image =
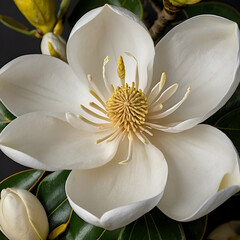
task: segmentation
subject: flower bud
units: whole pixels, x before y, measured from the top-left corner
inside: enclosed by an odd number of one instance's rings
[[[15,3],[18,8],[21,12],[32,25],[38,29],[44,34],[48,32],[52,31],[56,21],[55,14],[55,1],[53,0],[23,0],[14,0]]]
[[[27,191],[22,189],[12,188],[2,189],[1,195],[0,206],[0,227],[1,231],[5,234],[8,239],[13,240],[45,240],[47,237],[49,229],[48,223],[48,219],[45,211],[43,207],[37,198],[31,193]]]
[[[169,0],[172,5],[182,7],[180,6],[195,4],[201,1],[202,0]]]
[[[58,58],[64,61],[66,61],[66,43],[64,39],[62,37],[51,32],[49,32],[43,36],[41,44],[41,48],[42,54],[50,55]]]

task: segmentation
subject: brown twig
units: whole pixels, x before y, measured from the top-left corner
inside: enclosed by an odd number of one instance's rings
[[[157,18],[154,22],[150,29],[149,29],[151,36],[154,41],[158,40],[166,26],[168,25],[168,22],[174,20],[176,16],[176,12],[167,10],[165,7],[162,10],[153,0],[149,0],[150,3],[153,9],[157,14]]]

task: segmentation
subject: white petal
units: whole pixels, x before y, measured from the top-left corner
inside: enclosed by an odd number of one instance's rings
[[[104,166],[90,170],[84,170],[72,171],[66,183],[66,190],[69,201],[74,210],[81,218],[90,223],[106,229],[111,230],[124,226],[138,218],[145,213],[152,209],[158,202],[162,195],[167,179],[167,165],[163,155],[157,148],[150,144],[144,145],[138,140],[134,138],[133,153],[133,158],[127,165],[121,165],[118,163],[125,159],[127,154],[126,150],[128,144],[126,140],[121,144],[118,152],[113,160]]]
[[[237,24],[224,18],[208,15],[192,18],[177,26],[162,39],[156,47],[156,55],[154,65],[154,71],[153,84],[158,82],[162,72],[166,72],[167,77],[166,86],[167,87],[175,83],[179,83],[178,91],[164,104],[164,108],[169,108],[179,101],[189,86],[191,87],[191,92],[186,102],[175,112],[166,118],[161,120],[161,124],[166,123],[177,123],[186,121],[190,119],[196,119],[178,127],[179,131],[190,128],[198,123],[203,121],[223,106],[233,93],[237,86],[240,80],[239,61],[239,32]]]
[[[151,140],[163,153],[167,161],[169,169],[169,176],[163,197],[158,206],[165,214],[174,219],[180,221],[194,220],[210,212],[221,204],[240,189],[240,177],[239,172],[238,155],[231,141],[227,138],[225,134],[213,127],[206,125],[199,125],[189,130],[177,134],[161,133],[157,132]]]
[[[134,59],[124,54],[126,51],[134,55],[138,62],[140,82],[139,85],[142,90],[145,89],[150,82],[152,75],[152,67],[154,55],[154,48],[152,40],[148,32],[143,26],[139,24],[140,20],[136,18],[134,14],[127,10],[122,8],[106,5],[103,7],[95,9],[82,17],[76,24],[72,31],[67,44],[67,55],[68,61],[77,75],[83,71],[86,75],[91,74],[95,82],[106,97],[108,94],[104,86],[102,76],[102,70],[103,62],[106,56],[109,56],[110,60],[106,66],[106,75],[109,82],[116,86],[121,85],[121,82],[117,75],[117,63],[119,55],[122,55],[124,59],[126,70],[126,82],[132,82],[135,77],[135,68],[136,64]]]
[[[2,132],[0,136],[0,140],[1,150],[7,155],[15,161],[23,165],[30,167],[48,170],[69,169],[84,169],[97,167],[103,165],[112,159],[117,150],[118,142],[114,141],[109,143],[94,144],[98,139],[104,137],[106,133],[87,132],[84,128],[81,129],[73,128],[69,123],[51,115],[38,112],[23,115],[11,122]]]
[[[69,111],[77,113],[80,108],[79,104],[84,102],[84,100],[89,98],[90,95],[87,88],[86,89],[87,84],[83,85],[78,79],[67,64],[59,59],[43,55],[27,55],[15,59],[4,66],[0,71],[0,93],[1,99],[8,108],[16,115],[20,115],[31,112],[36,111],[64,112]]]

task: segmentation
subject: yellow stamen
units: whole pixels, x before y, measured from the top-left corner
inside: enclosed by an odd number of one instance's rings
[[[148,108],[147,99],[144,93],[140,90],[135,89],[133,83],[131,88],[126,83],[125,86],[117,87],[114,91],[112,96],[108,98],[106,105],[107,115],[115,127],[120,127],[124,129],[129,133],[131,131],[136,132],[143,123],[144,125],[146,114],[147,116]]]
[[[90,94],[94,96],[98,101],[100,103],[101,103],[104,108],[106,107],[105,103],[103,101],[94,91],[90,90],[89,89]]]

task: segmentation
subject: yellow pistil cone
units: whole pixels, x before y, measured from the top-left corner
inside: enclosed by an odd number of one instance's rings
[[[15,3],[18,8],[21,12],[32,25],[38,29],[44,34],[48,32],[51,32],[54,26],[56,21],[55,14],[55,1],[53,0],[14,0]]]
[[[119,56],[118,60],[117,69],[117,73],[119,78],[120,78],[122,86],[126,85],[125,84],[125,68],[122,56]]]

